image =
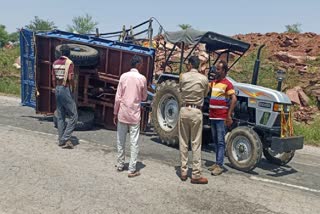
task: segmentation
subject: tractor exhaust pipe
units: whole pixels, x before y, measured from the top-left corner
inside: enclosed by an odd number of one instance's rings
[[[254,66],[252,79],[251,84],[253,85],[257,85],[258,76],[260,65],[260,54],[263,47],[265,47],[265,44],[264,44],[260,46],[257,53],[257,58],[256,58]]]

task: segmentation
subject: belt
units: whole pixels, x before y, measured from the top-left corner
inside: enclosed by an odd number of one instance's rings
[[[63,83],[63,79],[57,79],[56,81],[56,85],[62,85]]]
[[[63,79],[57,79],[56,81],[56,85],[63,86]],[[68,80],[65,86],[68,87],[69,85],[69,83]]]
[[[194,108],[201,110],[202,110],[202,106],[201,106],[194,104],[184,104],[183,107],[187,107]]]

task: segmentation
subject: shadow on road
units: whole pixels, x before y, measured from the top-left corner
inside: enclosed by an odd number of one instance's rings
[[[179,180],[181,176],[181,166],[175,166],[174,169],[175,167],[176,174]],[[192,169],[190,168],[188,168],[187,176],[190,178],[192,177]]]
[[[147,166],[143,163],[138,161],[136,165],[137,172],[138,171],[139,171],[146,167]]]
[[[268,171],[270,172],[267,174],[266,175],[274,177],[280,177],[293,174],[299,172],[293,168],[292,167],[287,165],[283,166],[279,166],[274,164],[269,163],[267,160],[263,159],[262,159],[258,165],[257,167],[263,170]]]
[[[147,166],[142,162],[138,161],[136,165],[136,170],[139,171],[145,168]],[[124,170],[128,170],[129,168],[129,163],[125,163],[124,166]],[[115,167],[117,167],[116,164]]]
[[[268,172],[264,175],[275,177],[281,177],[293,174],[299,172],[293,168],[292,167],[287,165],[285,166],[280,166],[273,164],[269,163],[267,160],[263,159],[262,159],[257,166],[256,169],[261,169]],[[204,162],[204,168],[207,168],[213,165],[215,162],[211,160],[203,159],[202,159]],[[252,175],[259,175],[259,172],[256,172],[259,170],[254,170],[247,172],[243,172]],[[234,167],[230,164],[232,163],[225,163],[225,166],[227,166],[228,168],[227,168],[225,167],[225,173],[229,168],[232,168]],[[240,172],[239,170],[235,169],[236,170]]]
[[[37,116],[27,116],[23,115],[20,117],[25,118],[29,118],[36,119],[41,122],[53,122],[53,117],[52,115],[50,116],[41,115]]]

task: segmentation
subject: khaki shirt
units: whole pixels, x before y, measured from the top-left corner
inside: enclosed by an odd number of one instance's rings
[[[204,99],[208,94],[209,89],[208,84],[208,80],[206,76],[200,73],[195,69],[191,69],[190,71],[185,73],[181,74],[179,83],[180,85],[180,89],[182,97],[183,103],[186,104],[193,104],[198,106],[202,106],[203,104]]]

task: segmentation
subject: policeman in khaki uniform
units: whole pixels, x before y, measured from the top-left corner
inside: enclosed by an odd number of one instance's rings
[[[204,97],[208,95],[208,81],[207,77],[199,73],[198,69],[200,62],[199,58],[195,56],[191,56],[188,60],[188,64],[187,67],[189,71],[184,73],[180,76],[180,88],[183,102],[180,111],[179,119],[178,123],[179,133],[179,141],[181,160],[181,181],[187,181],[188,161],[188,148],[189,142],[191,143],[193,160],[192,173],[191,183],[196,184],[207,184],[208,182],[207,178],[201,176],[201,162],[202,128],[203,123],[202,106],[204,101]]]

